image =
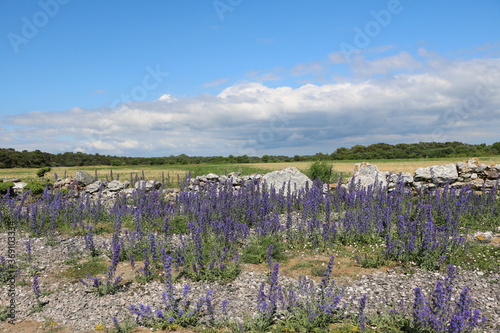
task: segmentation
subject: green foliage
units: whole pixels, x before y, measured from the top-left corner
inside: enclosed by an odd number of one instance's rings
[[[484,144],[474,145],[468,144],[456,142],[424,142],[409,144],[400,144],[392,145],[384,143],[379,143],[366,146],[356,145],[350,148],[341,147],[329,156],[334,160],[359,160],[382,159],[396,159],[419,158],[434,158],[484,156],[500,154],[500,142],[496,142],[490,146]]]
[[[85,278],[89,275],[94,276],[98,274],[103,274],[107,272],[108,266],[100,260],[96,258],[92,258],[91,260],[80,263],[75,263],[70,267],[59,274],[60,277],[63,277],[75,279]]]
[[[468,247],[456,252],[445,261],[446,264],[452,264],[467,270],[477,270],[487,274],[500,271],[500,247],[496,246],[478,243],[474,242]]]
[[[121,321],[114,325],[114,326],[111,330],[107,330],[107,332],[114,333],[127,333],[131,332],[138,326],[133,318],[128,317],[124,320]]]
[[[0,305],[0,322],[2,322],[6,321],[9,317],[10,316],[8,307],[6,306]]]
[[[316,266],[311,269],[311,275],[318,277],[319,277],[323,276],[324,272],[324,267],[318,266]]]
[[[285,248],[283,241],[275,236],[258,236],[251,240],[247,247],[243,251],[241,258],[244,263],[259,264],[265,262],[267,258],[268,253],[268,249],[271,244],[273,245],[273,250],[271,256],[275,261],[282,261],[286,260],[286,256],[284,252]]]
[[[11,195],[13,192],[14,183],[10,181],[8,182],[1,182],[0,185],[0,195],[3,195],[10,191]]]
[[[311,164],[309,168],[306,172],[306,175],[313,180],[317,180],[319,178],[322,182],[327,183],[331,183],[332,179],[333,172],[333,168],[332,164],[325,161],[316,161]]]
[[[170,219],[169,220],[169,225],[171,229],[170,231],[175,234],[180,234],[178,233],[186,234],[188,231],[188,227],[189,219],[187,215],[177,215]]]
[[[361,265],[361,267],[366,268],[379,268],[383,266],[387,263],[383,256],[380,254],[373,255],[369,255],[365,252],[362,256],[356,255],[355,259],[356,259],[357,263]]]
[[[243,155],[239,156],[189,156],[185,154],[145,158],[116,156],[67,152],[58,154],[54,154],[38,151],[17,151],[12,148],[0,148],[0,168],[37,168],[49,165],[54,166],[83,166],[112,165],[117,167],[127,165],[193,165],[214,164],[291,162],[292,161],[343,160],[396,159],[419,158],[438,158],[455,157],[488,156],[500,154],[500,142],[496,142],[491,145],[481,144],[472,145],[459,142],[421,142],[412,144],[400,144],[392,145],[384,143],[379,143],[366,146],[356,145],[350,148],[341,147],[329,155],[321,153],[302,156],[296,155],[292,157],[280,155],[265,155],[261,157]]]
[[[231,262],[223,266],[205,267],[203,269],[199,269],[195,271],[190,268],[186,269],[181,276],[184,276],[193,281],[216,281],[222,284],[227,283],[234,280],[241,272],[241,268],[239,264]]]
[[[221,283],[226,283],[235,279],[241,273],[241,269],[237,256],[234,251],[229,251],[225,248],[225,244],[219,241],[214,234],[207,234],[202,237],[201,248],[201,254],[195,242],[191,243],[186,258],[186,263],[192,263],[186,265],[180,273],[179,277],[184,276],[194,281],[218,281]],[[212,258],[225,258],[217,262]]]
[[[44,167],[39,169],[38,169],[36,173],[39,178],[41,178],[45,176],[45,174],[51,171],[51,167]]]
[[[109,295],[114,294],[122,288],[122,285],[118,284],[113,281],[106,281],[102,282],[98,285],[92,287],[92,292],[96,294],[97,296],[101,297],[105,295]]]
[[[488,231],[495,230],[500,224],[500,200],[496,199],[496,206],[491,207],[492,209],[488,211],[483,211],[479,213],[479,215],[477,211],[470,211],[465,213],[460,216],[460,226],[471,231]],[[483,197],[480,198],[483,200]]]
[[[39,195],[43,194],[46,186],[44,183],[32,181],[33,182],[28,182],[27,185],[23,188],[23,192],[30,191],[32,195]]]

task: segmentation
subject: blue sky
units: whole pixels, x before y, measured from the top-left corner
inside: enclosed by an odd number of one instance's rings
[[[470,143],[492,143],[500,140],[500,1],[401,1],[197,0],[104,1],[58,0],[23,1],[7,0],[0,2],[0,133],[0,147],[54,152],[76,151],[127,156],[202,155],[284,155],[330,153],[337,148],[381,142],[460,141]]]

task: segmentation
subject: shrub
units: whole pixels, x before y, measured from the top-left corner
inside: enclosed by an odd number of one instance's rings
[[[12,192],[12,188],[14,187],[14,183],[10,181],[8,182],[1,182],[0,185],[0,194],[3,195],[10,191],[11,194]]]
[[[39,178],[41,178],[45,176],[45,174],[51,171],[51,167],[44,167],[39,169],[38,169],[36,173]]]
[[[259,264],[264,262],[268,259],[269,255],[273,260],[282,261],[286,260],[285,249],[285,244],[279,239],[274,236],[270,235],[271,236],[263,236],[257,237],[251,240],[249,244],[243,251],[241,259],[244,263]],[[271,253],[269,253],[269,248],[272,244]]]
[[[45,188],[45,184],[38,182],[30,182],[23,188],[23,192],[30,191],[31,191],[33,195],[40,195],[44,193]]]
[[[317,161],[313,163],[312,163],[309,168],[306,172],[307,176],[313,180],[317,180],[319,177],[323,183],[330,183],[332,180],[333,169],[332,164],[325,161]]]
[[[187,215],[177,215],[170,219],[169,223],[171,228],[171,232],[175,234],[177,234],[181,233],[186,234],[188,231],[188,225],[189,219]]]

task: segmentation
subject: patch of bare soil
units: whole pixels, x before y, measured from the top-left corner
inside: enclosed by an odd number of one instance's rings
[[[321,281],[325,269],[330,259],[329,256],[318,254],[301,254],[289,259],[285,262],[280,262],[280,274],[292,279],[297,280],[299,276],[307,276],[317,282]],[[385,266],[378,268],[364,268],[351,257],[336,256],[332,273],[331,278],[342,283],[347,284],[355,281],[358,277],[377,272],[386,272],[392,268]],[[266,263],[257,265],[253,264],[242,264],[243,271],[255,272],[267,274],[270,270]]]

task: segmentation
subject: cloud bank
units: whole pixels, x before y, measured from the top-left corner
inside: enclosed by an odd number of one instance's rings
[[[161,156],[184,153],[190,155],[252,155],[275,154],[284,155],[330,153],[339,147],[381,142],[458,141],[475,143],[500,141],[500,58],[481,58],[462,60],[447,60],[422,49],[416,58],[406,52],[369,60],[358,54],[349,65],[351,76],[339,78],[332,74],[326,83],[306,84],[293,87],[273,82],[273,87],[258,81],[239,83],[228,86],[217,95],[203,95],[181,98],[166,94],[157,100],[125,103],[111,108],[88,109],[76,108],[60,112],[47,111],[7,116],[0,119],[0,146],[31,150],[38,149],[51,152],[78,151],[89,153],[135,156]],[[342,62],[338,54],[331,54],[326,61],[299,65],[290,70],[291,75],[319,75],[323,77]],[[205,85],[212,86],[224,83],[227,79],[219,79]]]

